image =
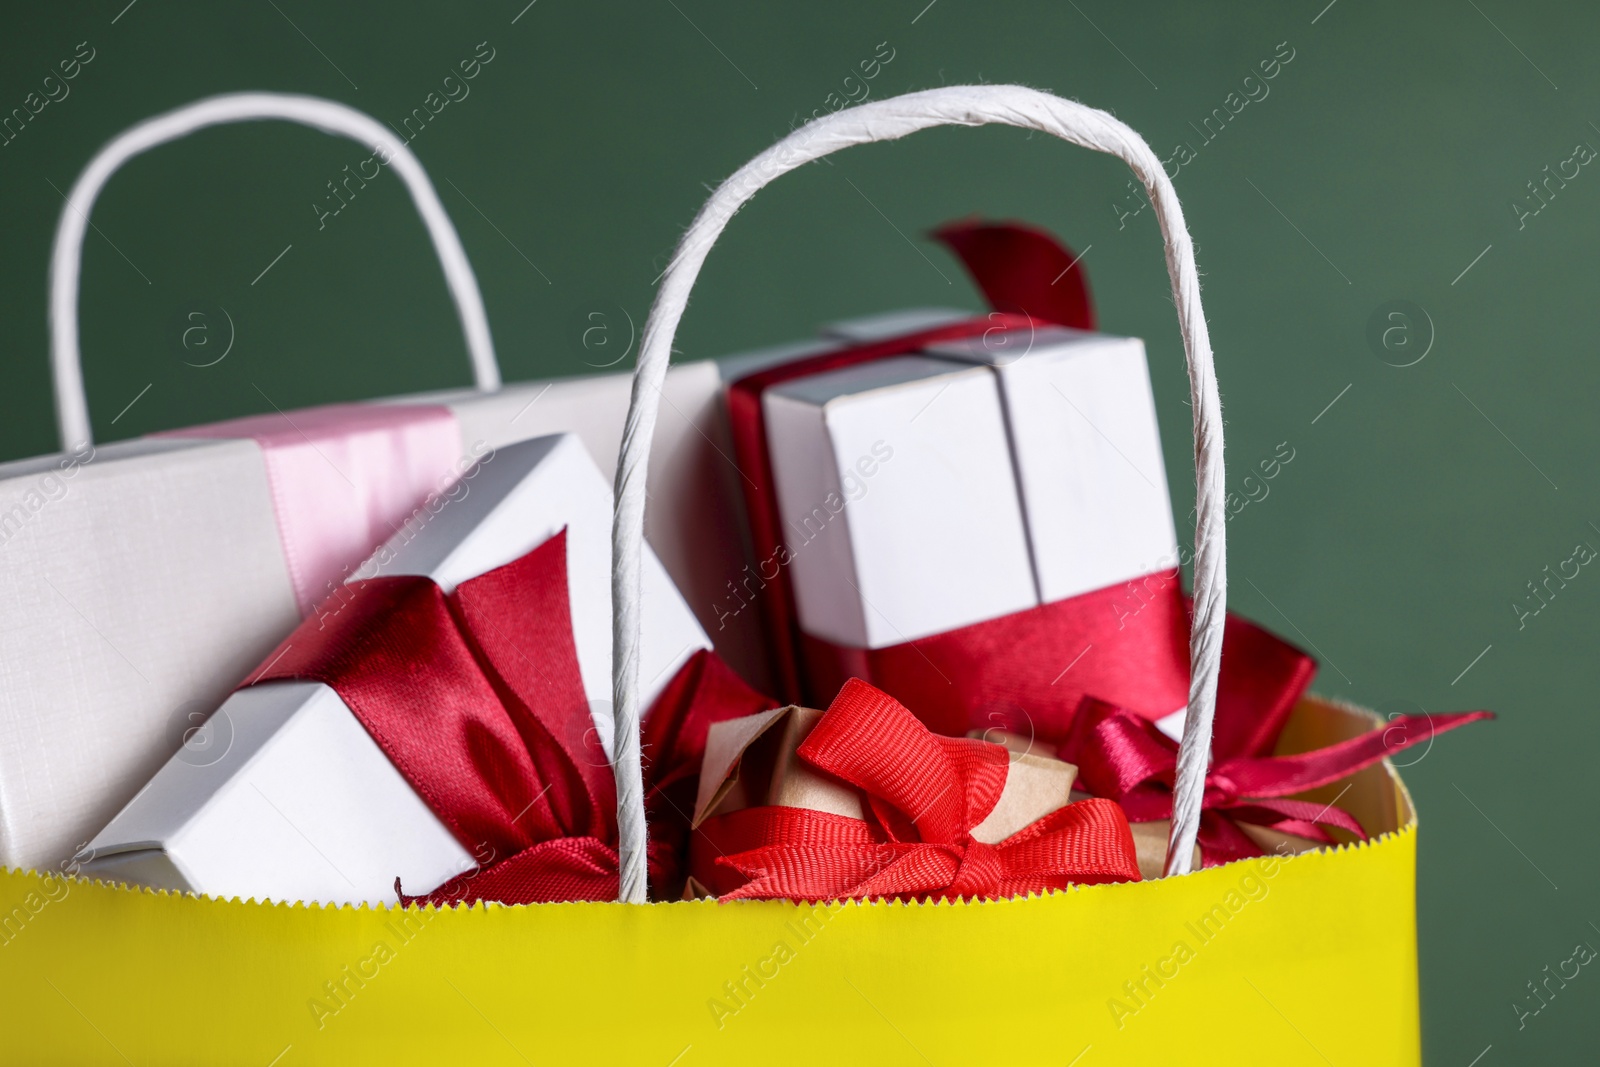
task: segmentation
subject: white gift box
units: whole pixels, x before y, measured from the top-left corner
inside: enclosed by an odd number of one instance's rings
[[[904,355],[775,385],[762,395],[767,440],[802,631],[851,648],[881,648],[1022,610],[1038,603],[996,380],[987,368],[954,369],[949,361]]]
[[[1175,567],[1179,556],[1152,392],[1143,341],[1059,327],[933,344],[929,354],[990,366],[998,379],[1042,602],[1050,603]]]
[[[273,681],[237,691],[90,844],[84,869],[89,875],[215,895],[326,902],[393,902],[396,876],[410,893],[425,892],[472,867],[474,858],[426,807],[334,691],[321,683]],[[438,513],[396,535],[354,577],[409,574],[431,577],[448,594],[462,581],[511,562],[566,528],[568,579],[579,668],[603,746],[610,742],[611,627],[610,614],[610,488],[575,436],[559,434],[501,448],[471,470]],[[645,701],[652,700],[691,656],[711,644],[655,556],[646,551],[641,674]]]
[[[646,533],[711,634],[719,654],[751,684],[766,691],[774,688],[759,613],[723,610],[731,599],[741,604],[753,570],[761,567],[748,541],[744,477],[736,463],[721,393],[725,386],[766,369],[865,343],[956,321],[969,313],[949,308],[912,308],[856,317],[825,324],[815,337],[671,367],[650,465],[652,508],[646,512]],[[664,458],[680,450],[687,456],[698,446],[701,451],[692,476],[686,471],[672,481],[678,492],[690,494],[664,507],[655,506],[662,498],[654,487]],[[674,409],[680,415],[691,412],[698,442],[681,433],[682,444],[676,448],[669,442],[665,420]],[[693,404],[673,396],[674,378],[701,387],[704,372],[715,373],[714,395],[707,401],[697,389]],[[607,463],[614,465],[629,381],[624,379],[618,394],[616,432],[605,437]],[[674,521],[679,514],[699,516],[700,526],[691,521]]]
[[[705,360],[671,366],[665,380],[648,475],[649,503],[646,512],[646,538],[710,635],[720,656],[743,677],[760,688],[766,673],[762,634],[754,615],[719,621],[715,608],[726,596],[726,586],[739,578],[745,561],[742,501],[720,394],[724,378],[718,363]],[[608,481],[613,480],[632,383],[631,373],[620,372],[511,385],[489,395],[463,390],[402,398],[395,403],[446,403],[457,416],[464,443],[483,442],[490,448],[536,436],[566,432],[576,434]]]
[[[318,591],[329,591],[384,538],[359,536],[363,529],[396,530],[441,493],[470,460],[515,441],[568,429],[578,434],[609,484],[627,405],[629,376],[620,374],[399,401],[428,416],[434,443],[429,461],[398,473],[406,492],[396,497],[391,476],[382,495],[342,460],[331,460],[319,487],[321,516],[359,515],[363,524],[344,534],[346,556],[325,555],[321,568],[294,573],[284,531],[285,487],[268,476],[273,449],[253,439],[152,438],[106,445],[79,453],[0,464],[0,801],[0,865],[42,869],[63,863],[112,817],[179,747],[185,731],[210,710],[295,626]],[[668,376],[649,482],[648,536],[703,618],[714,623],[717,597],[744,564],[738,513],[723,506],[729,465],[716,368],[708,362],[674,367]],[[311,412],[282,414],[286,439],[303,428],[314,468],[354,441],[373,455],[402,454],[390,445],[415,430],[408,417],[357,431],[310,427]],[[718,631],[718,648],[736,669],[760,682],[759,635],[750,616]]]
[[[144,440],[100,447],[66,473],[57,468],[73,458],[18,461],[0,467],[0,715],[0,865],[44,868],[65,861],[137,791],[179,746],[190,715],[203,716],[300,621],[281,546],[261,452],[251,441],[196,442]]]
[[[1151,386],[1142,341],[1064,328],[1048,327],[932,344],[921,356],[898,357],[782,383],[766,390],[763,409],[780,517],[785,529],[800,629],[813,636],[852,648],[879,648],[1116,585],[1176,566],[1177,546]],[[951,322],[958,313],[917,308],[826,327],[827,334],[862,344]],[[892,463],[872,461],[872,444],[879,441],[894,451]]]

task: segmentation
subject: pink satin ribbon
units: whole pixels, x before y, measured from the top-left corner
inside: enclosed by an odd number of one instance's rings
[[[448,407],[440,405],[340,404],[247,417],[162,433],[154,436],[196,439],[252,439],[261,447],[284,555],[298,607],[303,618],[345,578],[347,573],[397,532],[431,493],[444,490],[457,474],[463,448],[457,419]]]

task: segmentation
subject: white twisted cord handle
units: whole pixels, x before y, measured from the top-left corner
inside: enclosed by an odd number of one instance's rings
[[[478,390],[498,390],[501,380],[481,294],[456,231],[420,161],[377,120],[342,103],[304,95],[253,92],[217,95],[179,108],[132,126],[102,147],[72,186],[58,223],[52,252],[49,307],[52,369],[60,439],[64,452],[93,443],[82,375],[77,318],[83,245],[93,204],[112,175],[128,160],[150,149],[210,126],[253,120],[281,119],[349,138],[390,156],[389,162],[403,180],[431,238],[462,324]]]
[[[997,123],[1041,131],[1078,145],[1122,158],[1145,186],[1159,222],[1186,355],[1192,403],[1198,502],[1194,579],[1195,613],[1191,639],[1192,676],[1188,711],[1179,757],[1166,874],[1188,874],[1208,764],[1224,621],[1226,588],[1222,419],[1193,249],[1174,188],[1154,153],[1136,132],[1104,112],[1024,86],[950,86],[864,104],[810,122],[750,161],[715,190],[684,235],[664,275],[643,334],[617,471],[613,553],[615,751],[621,867],[621,901],[642,903],[646,898],[646,831],[642,789],[639,725],[640,568],[647,466],[671,345],[695,281],[709,250],[733,216],[754,193],[780,175],[846,147],[899,138],[930,127]]]

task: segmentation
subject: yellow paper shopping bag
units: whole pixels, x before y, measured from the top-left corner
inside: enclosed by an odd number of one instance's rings
[[[1370,834],[1364,842],[1290,855],[1271,854],[1189,873],[1205,780],[1225,606],[1222,422],[1193,253],[1173,187],[1139,135],[1100,111],[1018,86],[944,88],[866,104],[810,123],[751,161],[714,193],[679,246],[646,326],[618,471],[614,556],[616,739],[621,881],[618,902],[436,908],[336,908],[203,898],[93,883],[63,871],[0,874],[0,990],[7,1018],[0,1063],[299,1063],[956,1064],[1143,1064],[1179,1056],[1191,1064],[1232,1064],[1249,1055],[1278,1064],[1416,1064],[1419,1060],[1414,887],[1416,821],[1407,792],[1386,761],[1298,797],[1342,808]],[[1178,767],[1168,877],[992,901],[798,903],[770,901],[646,903],[638,664],[640,569],[647,460],[670,346],[695,277],[715,238],[752,193],[782,173],[850,144],[896,138],[926,127],[995,122],[1039,130],[1124,159],[1145,186],[1160,220],[1190,367],[1199,489],[1191,695]],[[1323,748],[1373,729],[1373,715],[1309,697],[1296,707],[1279,742],[1279,755]]]
[[[26,872],[0,876],[0,992],[9,1022],[0,1050],[3,1063],[401,1064],[431,1062],[681,1064],[1072,1064],[1146,1064],[1179,1052],[1196,1064],[1237,1064],[1241,1040],[1272,1064],[1415,1064],[1419,1062],[1414,899],[1415,820],[1404,788],[1388,766],[1374,766],[1325,791],[1373,831],[1370,842],[1282,858],[1270,856],[1145,883],[1082,887],[1041,897],[986,902],[794,904],[784,902],[496,905],[457,910],[341,909],[202,899]],[[1372,728],[1365,714],[1310,698],[1298,708],[1285,737],[1316,748]]]

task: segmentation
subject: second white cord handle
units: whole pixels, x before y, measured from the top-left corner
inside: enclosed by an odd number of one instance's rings
[[[1197,495],[1190,698],[1178,759],[1166,874],[1189,873],[1209,760],[1226,603],[1223,425],[1194,252],[1176,193],[1158,158],[1136,132],[1106,112],[1020,85],[942,87],[868,103],[811,121],[750,161],[715,190],[684,234],[663,277],[643,333],[617,471],[613,550],[615,758],[621,875],[619,900],[638,903],[646,900],[646,836],[639,735],[641,707],[638,679],[640,631],[640,576],[648,459],[673,340],[694,284],[712,246],[739,209],[762,187],[786,172],[850,146],[897,139],[936,126],[1001,124],[1036,130],[1124,160],[1147,191],[1158,220],[1186,358],[1193,414]]]

